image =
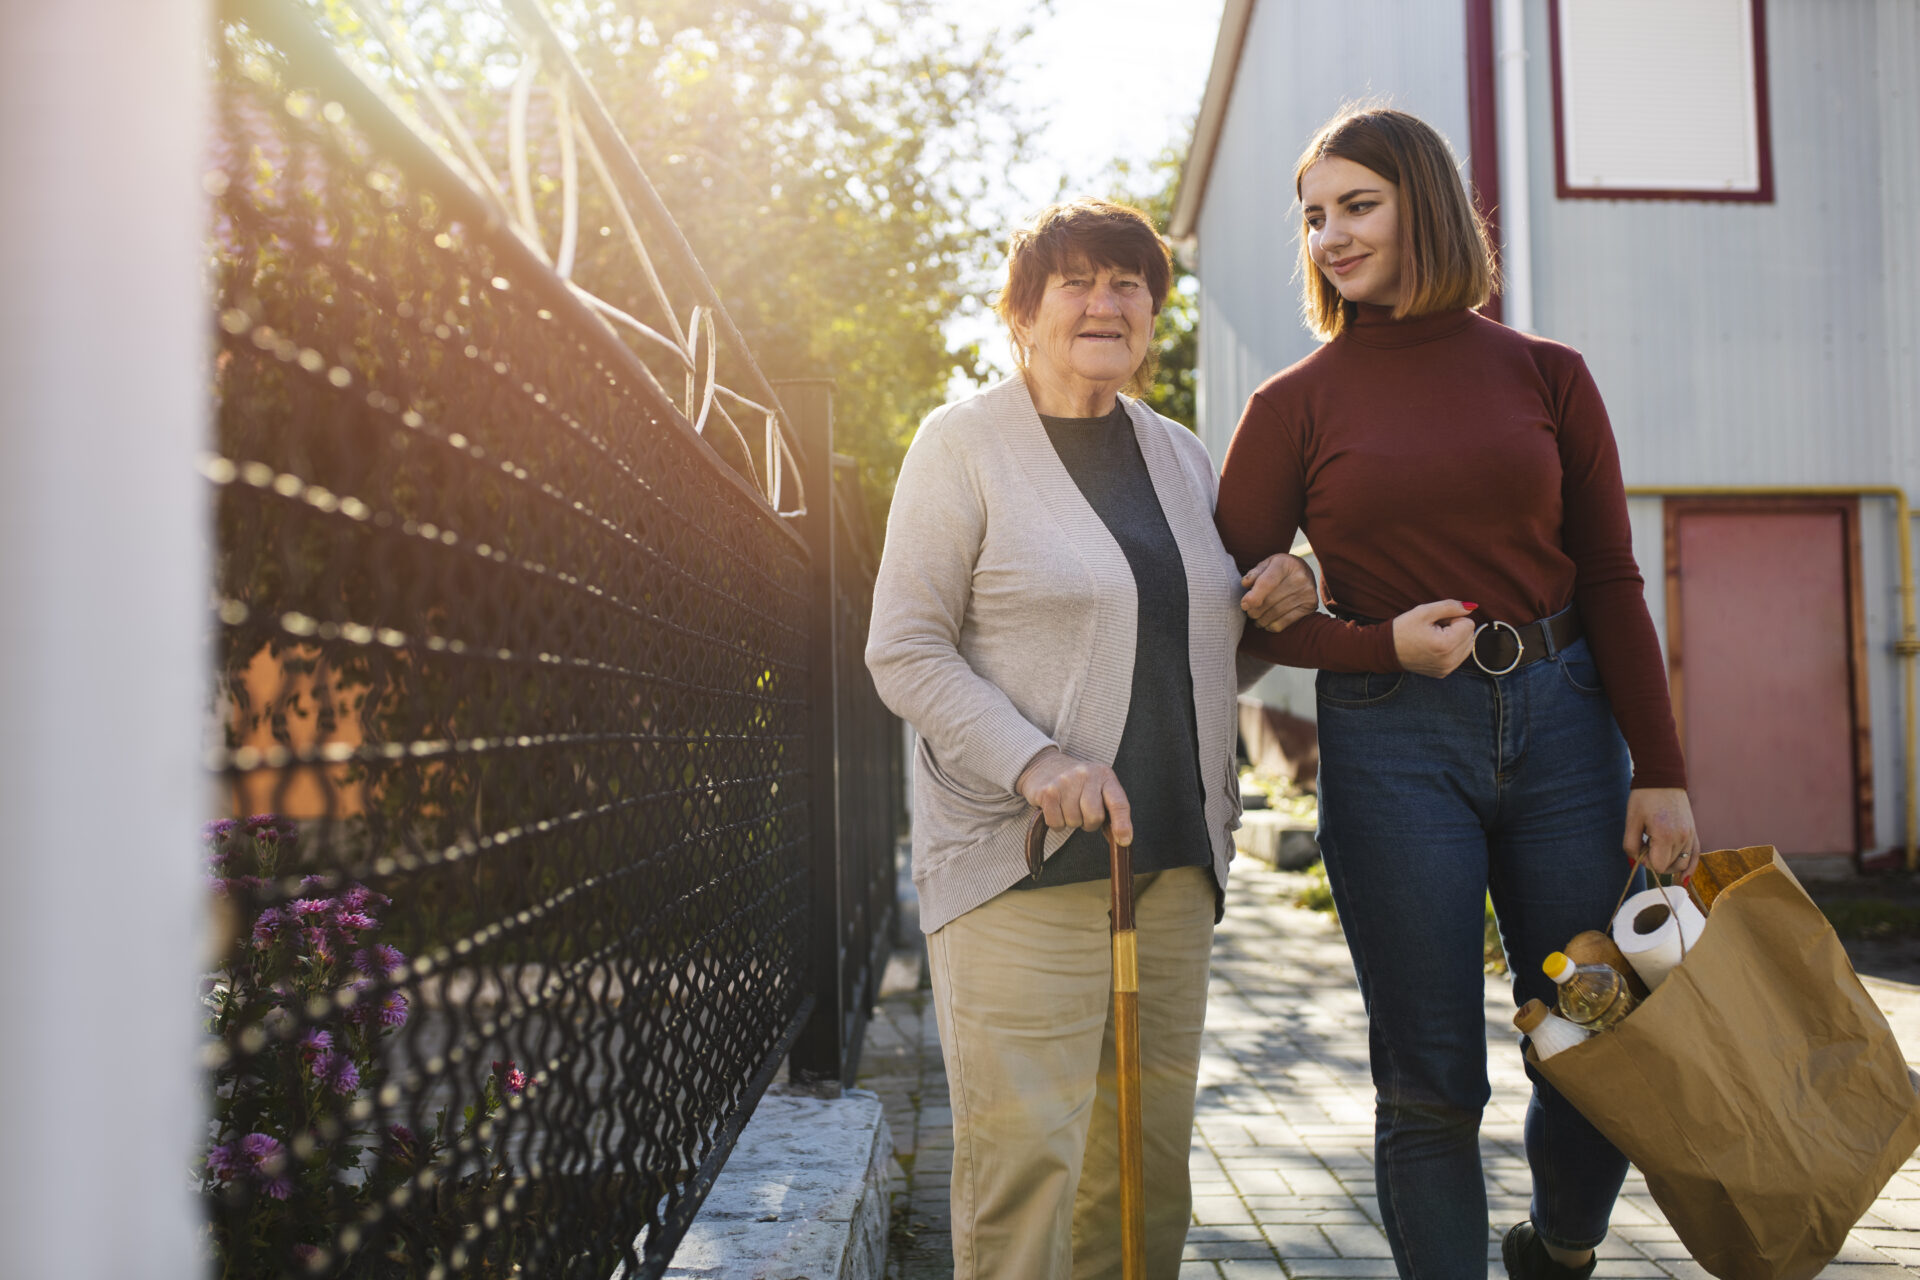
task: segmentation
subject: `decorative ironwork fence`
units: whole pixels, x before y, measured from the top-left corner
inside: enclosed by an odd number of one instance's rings
[[[848,1078],[891,934],[900,737],[860,665],[874,552],[857,489],[833,469],[828,415],[813,414],[805,447],[744,348],[715,359],[717,340],[739,341],[676,230],[648,297],[609,303],[569,278],[580,207],[578,152],[602,180],[595,197],[647,260],[632,202],[657,222],[665,213],[531,0],[511,6],[548,68],[560,197],[536,205],[526,135],[532,70],[506,96],[508,185],[433,89],[393,30],[385,72],[372,75],[299,0],[231,3],[217,41],[210,255],[217,293],[216,442],[204,464],[216,509],[219,692],[208,755],[227,813],[207,834],[221,955],[207,988],[215,1127],[205,1171],[217,1264],[225,1276],[659,1275],[788,1047],[811,1024],[796,1075]],[[696,297],[689,324],[674,323],[663,274]],[[537,221],[544,212],[563,224],[552,255]],[[442,112],[444,130],[426,128],[408,101]],[[727,367],[745,371],[746,395],[720,385]],[[839,803],[818,803],[823,770]]]

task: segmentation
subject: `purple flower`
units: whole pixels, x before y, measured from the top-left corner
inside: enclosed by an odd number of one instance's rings
[[[303,940],[314,957],[324,964],[330,964],[334,958],[326,931],[318,927],[307,927],[302,932]]]
[[[387,1146],[398,1156],[404,1159],[411,1160],[417,1156],[417,1138],[413,1131],[403,1124],[393,1124],[386,1127],[383,1134]]]
[[[519,1070],[515,1062],[511,1060],[503,1062],[496,1060],[492,1062],[492,1070],[500,1082],[505,1092],[510,1095],[518,1095],[524,1092],[528,1083],[528,1079],[524,1072]]]
[[[254,1132],[241,1140],[242,1152],[249,1166],[248,1171],[267,1196],[285,1201],[291,1192],[291,1183],[285,1172],[285,1161],[280,1142],[271,1136]]]
[[[355,952],[353,958],[354,967],[361,973],[371,977],[394,977],[406,966],[406,957],[398,948],[383,944],[369,949],[362,949]]]
[[[252,929],[252,939],[256,948],[264,949],[270,946],[279,935],[285,921],[282,913],[275,909],[269,908],[261,912],[254,922]]]
[[[209,843],[217,843],[235,832],[240,824],[231,818],[207,822],[202,828],[201,834],[203,840]]]
[[[313,1029],[304,1034],[299,1043],[299,1049],[303,1059],[309,1063],[330,1051],[333,1045],[333,1039],[331,1033],[325,1030]]]
[[[270,813],[250,815],[245,821],[246,833],[256,839],[276,842],[292,840],[298,831],[293,819]]]
[[[350,1095],[358,1089],[360,1082],[357,1066],[345,1054],[329,1052],[322,1055],[314,1065],[313,1070],[316,1081],[330,1088],[337,1094],[344,1096]]]
[[[347,910],[340,910],[333,916],[332,925],[343,931],[358,931],[374,928],[375,921],[364,913]]]
[[[355,912],[363,912],[369,908],[390,905],[391,899],[368,889],[363,885],[356,883],[345,890],[340,896],[340,901],[344,909]]]
[[[296,917],[328,914],[337,908],[334,900],[327,898],[297,898],[288,903],[286,909],[290,915]]]
[[[378,1021],[382,1027],[394,1028],[404,1024],[408,1018],[410,1005],[405,994],[397,991],[391,991],[383,998],[378,1009]]]
[[[398,1027],[406,1022],[410,1007],[407,995],[398,991],[388,991],[381,996],[377,1003],[370,998],[373,984],[370,980],[357,980],[350,985],[359,998],[346,1014],[350,1022],[363,1026],[375,1023],[384,1028]]]
[[[222,1144],[214,1147],[207,1153],[206,1164],[208,1172],[220,1182],[228,1182],[244,1171],[237,1149],[238,1144]]]
[[[285,1200],[291,1194],[291,1183],[284,1170],[285,1162],[280,1142],[266,1133],[252,1133],[236,1142],[217,1146],[209,1152],[206,1160],[208,1171],[223,1184],[246,1176],[272,1198]]]

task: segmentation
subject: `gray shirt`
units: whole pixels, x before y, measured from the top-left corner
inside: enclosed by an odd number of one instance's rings
[[[1050,441],[1081,492],[1121,548],[1133,575],[1138,595],[1136,646],[1125,726],[1112,767],[1129,801],[1135,831],[1130,860],[1136,874],[1212,863],[1212,852],[1207,837],[1187,643],[1188,591],[1181,555],[1157,498],[1125,406],[1117,404],[1110,414],[1096,419],[1040,416]],[[1110,873],[1107,843],[1098,833],[1077,830],[1044,866],[1041,880],[1022,879],[1022,888],[1103,879]]]

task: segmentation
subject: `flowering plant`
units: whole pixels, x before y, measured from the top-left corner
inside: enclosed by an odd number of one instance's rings
[[[328,876],[292,876],[297,828],[288,818],[266,814],[211,823],[204,830],[210,887],[234,935],[228,955],[203,986],[209,1029],[219,1041],[212,1052],[213,1134],[198,1176],[201,1190],[214,1198],[213,1242],[222,1276],[252,1277],[303,1265],[310,1274],[409,1275],[431,1268],[454,1243],[462,1226],[481,1212],[473,1197],[498,1183],[508,1170],[488,1149],[494,1114],[529,1083],[516,1064],[495,1062],[480,1099],[454,1119],[444,1107],[423,1133],[375,1120],[385,1074],[379,1043],[408,1021],[411,1005],[396,983],[410,970],[406,955],[374,940],[389,899],[363,885]],[[363,1219],[383,1217],[382,1209],[415,1201],[405,1187],[435,1188],[434,1165],[453,1148],[479,1154],[482,1171],[442,1185],[394,1225],[383,1250],[354,1253]]]

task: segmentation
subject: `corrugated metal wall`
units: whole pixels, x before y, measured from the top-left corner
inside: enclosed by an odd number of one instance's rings
[[[1879,129],[1883,153],[1881,200],[1882,255],[1886,283],[1883,291],[1884,337],[1888,369],[1888,408],[1895,476],[1913,497],[1920,488],[1920,0],[1878,0],[1874,39],[1878,57],[1877,77]]]
[[[1531,157],[1536,322],[1541,332],[1581,349],[1607,397],[1629,484],[1920,483],[1920,473],[1898,474],[1895,439],[1914,430],[1894,417],[1889,368],[1890,240],[1907,240],[1906,303],[1911,324],[1913,207],[1897,210],[1882,179],[1883,161],[1895,160],[1880,94],[1882,70],[1902,58],[1880,49],[1880,10],[1916,8],[1912,0],[1771,0],[1767,9],[1775,202],[1557,200],[1545,0],[1529,7]],[[1903,72],[1911,84],[1916,56],[1909,42]],[[1909,140],[1905,168],[1920,161]]]
[[[1920,0],[1767,0],[1774,203],[1564,200],[1556,198],[1547,0],[1526,0],[1536,325],[1540,332],[1581,349],[1608,401],[1628,485],[1897,485],[1920,495]],[[1899,632],[1897,537],[1890,502],[1861,503],[1877,844],[1899,841],[1904,800],[1899,674],[1891,646]],[[1634,501],[1637,553],[1664,637],[1663,526],[1658,498]],[[1790,608],[1795,584],[1781,582],[1782,606]]]

